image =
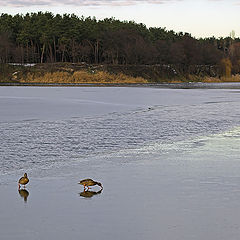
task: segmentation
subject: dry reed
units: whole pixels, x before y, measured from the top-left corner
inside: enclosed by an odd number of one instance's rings
[[[132,77],[121,73],[119,74],[111,74],[107,72],[102,71],[98,71],[95,73],[90,73],[86,71],[82,70],[80,71],[75,71],[73,74],[68,72],[60,71],[55,72],[51,73],[47,73],[43,74],[39,73],[32,74],[34,73],[28,73],[24,78],[20,79],[20,82],[29,83],[70,83],[68,84],[75,83],[93,83],[91,84],[100,83],[106,83],[106,84],[110,83],[114,84],[115,83],[147,83],[147,80],[143,78],[139,77]]]

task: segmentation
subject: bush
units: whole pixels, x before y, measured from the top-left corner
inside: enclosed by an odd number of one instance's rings
[[[222,73],[222,77],[223,76],[227,78],[230,78],[231,76],[232,68],[232,64],[229,58],[225,58],[223,59],[222,59],[220,63],[220,68]]]

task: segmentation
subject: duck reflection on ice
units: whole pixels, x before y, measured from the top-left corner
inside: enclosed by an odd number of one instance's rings
[[[19,194],[23,199],[24,197],[24,202],[27,202],[27,199],[29,195],[29,192],[25,189],[21,189],[17,191],[19,192]]]
[[[90,190],[84,191],[78,194],[82,197],[89,198],[90,198],[94,196],[94,195],[101,194],[102,190],[102,189],[96,192],[94,191],[88,191]]]

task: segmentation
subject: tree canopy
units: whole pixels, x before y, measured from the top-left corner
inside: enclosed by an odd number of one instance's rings
[[[192,64],[203,65],[215,65],[221,62],[222,58],[230,58],[236,69],[240,66],[240,39],[230,37],[224,38],[213,38],[197,39],[186,33],[169,31],[164,28],[158,28],[154,27],[148,28],[142,23],[138,24],[133,21],[121,21],[114,18],[107,18],[103,20],[97,20],[93,17],[87,17],[65,14],[61,15],[48,12],[40,12],[36,13],[29,13],[25,15],[14,15],[2,14],[0,17],[0,62],[3,63],[15,62],[20,63],[81,62],[100,64],[174,64],[190,65]]]

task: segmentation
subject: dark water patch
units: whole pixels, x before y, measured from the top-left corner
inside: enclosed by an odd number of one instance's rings
[[[129,149],[142,146],[147,143],[162,142],[173,142],[201,135],[212,134],[219,132],[230,127],[239,121],[226,113],[230,111],[232,115],[238,111],[235,107],[226,110],[227,105],[229,108],[229,103],[218,105],[220,104],[211,104],[203,105],[197,108],[189,105],[186,111],[185,106],[167,107],[162,107],[153,111],[144,111],[132,112],[114,115],[106,115],[93,118],[84,118],[64,121],[44,122],[21,122],[9,124],[1,123],[0,133],[3,141],[0,147],[1,152],[5,152],[1,162],[1,169],[13,171],[17,169],[43,167],[45,168],[56,162],[65,162],[73,156],[81,158],[87,157],[91,155],[99,155],[114,151],[119,151],[123,149]],[[207,116],[202,113],[207,111],[212,113]],[[223,111],[227,114],[222,115]]]
[[[213,102],[209,101],[211,102],[206,102],[203,104],[218,104],[225,103],[223,104],[227,103],[230,103],[234,101],[211,101]]]

